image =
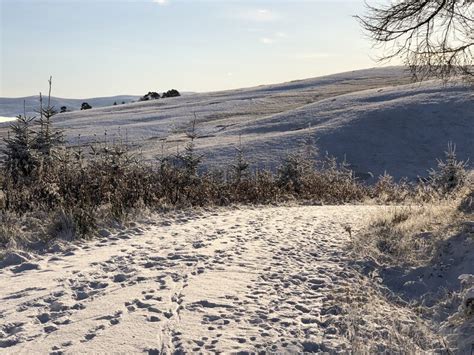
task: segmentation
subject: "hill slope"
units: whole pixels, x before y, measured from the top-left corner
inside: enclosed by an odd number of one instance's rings
[[[461,159],[474,155],[474,98],[472,88],[461,84],[444,85],[436,81],[409,85],[409,76],[399,67],[363,70],[281,84],[235,90],[191,95],[148,102],[142,102],[57,115],[55,119],[58,126],[65,129],[72,143],[80,133],[83,143],[94,141],[107,130],[107,138],[118,134],[119,130],[131,142],[138,143],[147,158],[162,153],[163,147],[170,153],[183,148],[186,142],[185,132],[196,117],[198,134],[197,147],[205,155],[206,165],[217,165],[226,163],[234,157],[236,145],[241,135],[246,155],[252,163],[272,167],[288,152],[301,146],[304,137],[311,137],[316,141],[321,152],[327,151],[341,159],[346,158],[358,172],[379,175],[386,171],[398,178],[405,176],[412,178],[425,174],[427,169],[436,165],[436,157],[441,157],[448,141],[456,142]]]
[[[112,106],[116,101],[118,105],[123,102],[128,103],[132,101],[138,100],[139,96],[125,95],[121,95],[119,96],[79,99],[69,99],[65,98],[51,97],[51,105],[55,107],[58,111],[62,106],[66,106],[68,110],[73,111],[80,110],[82,102],[88,102],[93,107],[97,107]],[[39,95],[33,96],[15,98],[0,98],[0,118],[2,117],[7,118],[16,116],[24,113],[24,102],[25,104],[25,110],[27,115],[32,116],[37,116],[36,112],[40,106],[39,99]]]

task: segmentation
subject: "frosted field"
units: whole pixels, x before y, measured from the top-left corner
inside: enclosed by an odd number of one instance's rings
[[[398,178],[404,176],[415,178],[436,164],[436,158],[441,157],[449,141],[456,142],[460,158],[474,156],[474,96],[472,88],[461,84],[444,85],[438,81],[410,84],[408,75],[399,67],[363,70],[281,84],[227,91],[187,95],[180,97],[79,111],[55,116],[56,126],[64,129],[71,143],[76,144],[80,133],[81,144],[104,139],[105,130],[109,141],[116,139],[120,132],[123,139],[139,148],[148,159],[164,152],[172,154],[186,145],[185,133],[196,115],[198,137],[196,142],[199,150],[204,154],[206,165],[220,166],[233,159],[240,134],[247,158],[255,165],[274,167],[283,155],[300,147],[305,137],[312,137],[323,154],[327,151],[341,160],[345,158],[359,174],[370,172],[376,177],[386,171]]]
[[[100,229],[92,240],[53,240],[43,249],[7,249],[0,260],[0,354],[127,353],[133,354],[297,352],[351,353],[385,352],[422,353],[424,349],[443,354],[448,343],[456,353],[468,353],[474,340],[474,318],[466,318],[458,300],[462,280],[474,281],[473,222],[466,223],[462,232],[448,239],[429,265],[409,269],[379,265],[374,259],[354,260],[354,242],[376,215],[389,212],[401,207],[361,205],[317,206],[302,205],[209,207],[156,213],[142,211],[135,222],[114,223]],[[273,167],[281,156],[298,148],[310,136],[322,151],[347,159],[358,173],[382,174],[386,170],[397,177],[423,175],[443,153],[448,141],[456,142],[461,159],[474,156],[474,100],[472,88],[461,84],[442,85],[439,81],[412,84],[399,67],[359,71],[275,85],[221,92],[205,93],[54,115],[55,126],[64,130],[70,144],[86,144],[96,141],[124,139],[150,159],[164,151],[171,154],[186,144],[185,133],[196,116],[199,137],[196,142],[208,165],[219,166],[232,160],[240,136],[247,156],[256,165]],[[0,98],[0,113],[21,109],[21,98],[4,107]],[[8,123],[0,123],[0,136],[6,134]],[[409,305],[422,303],[425,314]]]
[[[0,123],[13,121],[16,118],[12,117],[4,117],[0,116]]]
[[[430,330],[428,322],[399,298],[385,297],[392,290],[406,301],[459,289],[458,275],[473,273],[472,237],[464,233],[452,239],[452,244],[434,264],[402,274],[403,269],[375,270],[372,262],[355,263],[351,256],[351,238],[345,227],[350,226],[354,236],[372,217],[386,206],[281,206],[198,209],[154,215],[115,231],[100,230],[101,237],[93,240],[68,243],[57,241],[52,244],[49,252],[38,255],[19,251],[0,261],[0,354],[56,354],[99,353],[156,354],[265,352],[288,353],[308,352],[343,353],[368,353],[368,349],[378,349],[377,354],[396,349],[410,354],[422,352],[419,343],[430,349],[444,349],[440,331],[461,354],[467,353],[474,338],[474,321],[462,317],[447,303],[445,309],[433,308],[437,326]],[[446,313],[458,317],[460,321],[447,320]],[[386,283],[379,285],[377,271]]]

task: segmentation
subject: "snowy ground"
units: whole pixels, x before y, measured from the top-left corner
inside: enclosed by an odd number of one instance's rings
[[[363,206],[299,206],[219,209],[206,211],[182,212],[166,217],[156,217],[123,231],[106,236],[101,239],[68,246],[65,250],[35,258],[26,263],[0,268],[0,297],[2,306],[0,312],[0,352],[15,354],[48,353],[136,353],[207,352],[220,351],[229,352],[266,350],[279,352],[363,350],[372,344],[379,344],[376,349],[383,350],[389,346],[410,351],[416,350],[415,342],[436,346],[436,340],[414,313],[396,304],[390,304],[370,286],[370,281],[353,269],[346,248],[350,240],[347,226],[355,233],[379,207]]]
[[[56,126],[64,129],[71,144],[87,144],[94,141],[117,141],[120,132],[123,141],[132,144],[150,159],[162,153],[175,154],[178,149],[182,150],[187,140],[184,134],[196,116],[198,134],[197,147],[204,155],[204,163],[213,166],[227,165],[235,156],[235,147],[241,138],[245,154],[252,164],[273,168],[287,152],[301,147],[304,138],[311,137],[318,145],[322,153],[326,151],[351,163],[354,170],[366,176],[369,171],[376,177],[386,171],[398,178],[405,176],[411,178],[426,175],[426,171],[436,165],[436,158],[441,158],[449,140],[455,142],[462,160],[474,156],[474,145],[471,140],[474,135],[474,96],[472,88],[461,84],[444,85],[437,81],[409,85],[409,76],[399,67],[362,70],[280,84],[235,90],[187,95],[180,97],[79,111],[55,116]],[[0,136],[6,134],[6,124],[0,124]]]

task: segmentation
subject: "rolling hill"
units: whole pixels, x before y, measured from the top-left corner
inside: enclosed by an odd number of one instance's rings
[[[3,116],[5,120],[25,113],[29,116],[37,116],[36,112],[40,106],[39,95],[33,96],[15,98],[0,98],[0,120]],[[82,102],[88,102],[93,107],[97,107],[112,106],[116,101],[118,105],[123,102],[128,103],[139,99],[139,96],[127,95],[120,95],[118,96],[96,98],[74,99],[51,97],[51,105],[55,107],[55,109],[59,111],[62,106],[66,106],[69,111],[73,111],[80,110]],[[43,102],[47,102],[45,98]]]
[[[247,157],[253,165],[275,168],[284,155],[301,147],[304,140],[309,137],[316,142],[321,154],[327,152],[350,163],[355,171],[365,176],[382,174],[386,171],[397,178],[406,177],[411,179],[425,175],[427,170],[436,165],[436,158],[441,158],[449,140],[456,143],[459,156],[464,159],[474,156],[474,96],[472,88],[462,83],[445,84],[435,81],[412,84],[408,75],[400,66],[356,71],[280,84],[226,91],[187,95],[182,97],[163,99],[61,114],[55,116],[56,125],[64,130],[72,144],[80,133],[83,144],[103,139],[105,130],[110,141],[119,135],[139,148],[148,159],[166,151],[171,154],[184,147],[187,140],[185,133],[195,118],[198,135],[196,146],[209,166],[219,166],[232,160],[240,137]]]

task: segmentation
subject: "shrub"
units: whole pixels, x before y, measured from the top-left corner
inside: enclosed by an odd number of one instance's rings
[[[415,191],[411,185],[405,180],[395,182],[394,178],[385,172],[384,175],[380,176],[375,184],[372,189],[372,197],[376,199],[380,202],[387,203],[399,203],[405,201],[410,198],[414,198]]]
[[[249,164],[247,160],[245,159],[242,144],[241,138],[239,135],[239,143],[236,149],[236,156],[234,162],[230,165],[231,173],[231,178],[236,186],[240,185],[244,179],[248,178],[248,172]]]
[[[81,104],[81,110],[85,110],[92,109],[92,106],[90,105],[86,102],[85,102]]]
[[[429,171],[428,185],[441,195],[451,194],[457,192],[460,188],[464,186],[467,180],[467,162],[459,161],[456,154],[456,147],[453,143],[448,143],[448,148],[445,154],[445,160],[438,160],[438,167]]]
[[[31,176],[38,167],[39,165],[38,153],[34,149],[35,141],[34,133],[32,130],[32,124],[35,118],[33,117],[26,117],[19,115],[14,123],[10,125],[11,132],[5,140],[5,147],[3,150],[5,157],[4,167],[5,175],[12,180],[12,183],[18,183],[21,179],[25,179]]]
[[[474,191],[471,190],[462,200],[459,207],[460,211],[461,211],[467,214],[471,214],[474,213]]]
[[[408,196],[414,196],[416,189],[407,184],[396,183],[387,175],[383,176],[374,187],[365,186],[357,180],[345,162],[340,163],[329,155],[317,160],[308,144],[305,149],[286,155],[276,173],[270,170],[250,169],[244,154],[240,140],[233,163],[222,169],[206,171],[201,165],[204,157],[196,150],[195,142],[198,137],[195,119],[186,135],[189,140],[183,151],[173,156],[162,155],[156,162],[146,162],[130,151],[128,146],[120,141],[111,145],[105,140],[87,147],[74,148],[65,146],[61,131],[55,130],[50,119],[54,112],[49,103],[40,109],[39,130],[32,130],[33,118],[20,117],[11,127],[11,133],[5,141],[5,160],[0,169],[0,214],[21,217],[31,212],[48,211],[58,222],[49,228],[50,234],[63,235],[90,236],[103,219],[122,220],[131,212],[143,208],[159,209],[165,207],[174,207],[214,205],[225,205],[233,203],[249,203],[254,204],[271,203],[289,200],[316,200],[320,202],[336,204],[357,201],[370,197],[385,201],[401,201]],[[464,164],[459,164],[451,150],[446,163],[440,163],[439,173],[431,175],[433,184],[450,193],[464,181]],[[7,237],[2,236],[2,245],[7,243]],[[383,240],[379,246],[384,249]]]
[[[160,95],[156,92],[148,92],[148,93],[140,98],[139,101],[142,101],[155,100],[160,98]]]
[[[162,94],[162,98],[178,97],[181,96],[181,95],[178,90],[174,89],[172,89],[167,91]]]

